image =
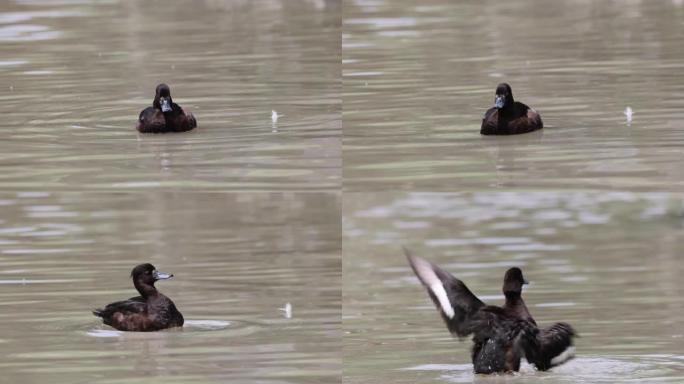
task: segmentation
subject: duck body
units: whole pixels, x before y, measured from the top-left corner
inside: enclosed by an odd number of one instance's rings
[[[142,110],[139,116],[136,128],[139,132],[144,133],[184,132],[194,129],[197,125],[196,119],[192,113],[187,113],[177,104],[173,102],[170,93],[170,88],[165,84],[159,84],[155,91],[155,97],[153,101],[153,105]]]
[[[526,335],[529,325],[525,322],[506,315],[499,307],[485,306],[473,318],[472,338],[473,344],[471,357],[475,373],[487,374],[494,373],[519,371],[520,361],[524,354],[524,344],[528,341],[523,339]]]
[[[482,121],[481,130],[481,135],[509,135],[526,133],[538,130],[543,128],[543,122],[540,115],[533,109],[523,103],[514,100],[510,86],[505,83],[501,83],[497,88],[495,98],[495,106],[487,110]]]
[[[154,284],[157,280],[168,279],[174,275],[159,272],[150,264],[141,264],[133,269],[131,274],[136,288],[141,295],[130,299],[116,302],[109,304],[103,308],[93,311],[94,315],[102,318],[103,323],[122,331],[135,331],[144,332],[155,331],[175,327],[182,327],[184,323],[184,318],[171,299],[156,290]]]
[[[503,288],[506,301],[503,307],[487,305],[477,298],[464,283],[447,272],[421,258],[412,256],[407,252],[409,262],[419,279],[427,289],[429,295],[452,334],[461,338],[472,335],[473,346],[471,357],[475,373],[489,374],[518,371],[523,357],[539,370],[546,370],[563,363],[574,356],[573,338],[576,334],[573,328],[566,323],[557,323],[547,328],[539,328],[529,312],[521,296],[522,285],[526,283],[519,268],[512,268],[507,271]]]

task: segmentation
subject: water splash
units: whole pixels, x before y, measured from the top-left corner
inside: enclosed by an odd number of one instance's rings
[[[403,368],[406,371],[430,371],[439,373],[441,377],[451,382],[472,383],[474,378],[490,378],[496,381],[498,376],[506,378],[515,376],[540,379],[545,378],[571,378],[572,382],[585,383],[604,383],[615,382],[620,379],[641,378],[652,378],[661,377],[663,373],[655,360],[648,357],[626,356],[607,358],[596,356],[589,356],[581,358],[576,358],[547,372],[539,372],[531,365],[525,362],[521,362],[520,372],[510,375],[497,375],[481,377],[472,373],[472,364],[426,364]]]

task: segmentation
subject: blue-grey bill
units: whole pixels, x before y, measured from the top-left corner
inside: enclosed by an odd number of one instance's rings
[[[154,276],[156,280],[171,279],[169,278],[173,277],[173,274],[170,274],[154,270]]]
[[[169,99],[163,98],[160,100],[161,108],[162,112],[170,112],[172,109]]]
[[[500,96],[496,96],[495,99],[495,107],[498,108],[503,108],[504,104],[504,97]]]

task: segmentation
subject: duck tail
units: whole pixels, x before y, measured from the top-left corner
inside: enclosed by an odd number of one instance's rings
[[[101,309],[96,309],[92,311],[93,315],[95,315],[95,316],[103,318],[103,310]]]
[[[561,322],[553,325],[545,329],[540,329],[537,338],[537,342],[534,346],[534,350],[528,355],[528,361],[536,366],[538,370],[544,371],[567,362],[575,356],[575,349],[573,339],[578,334],[569,324]]]

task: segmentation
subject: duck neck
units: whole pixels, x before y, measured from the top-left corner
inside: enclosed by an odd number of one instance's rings
[[[506,300],[506,305],[507,307],[511,307],[519,305],[521,303],[524,305],[520,292],[510,291],[506,292],[504,292],[504,293]]]
[[[503,108],[512,107],[515,103],[515,101],[512,92],[508,92],[508,93],[505,98],[505,102]]]
[[[505,305],[505,309],[512,312],[517,316],[525,319],[532,320],[532,318],[521,296],[521,292],[504,292],[506,299]]]
[[[500,108],[500,114],[505,115],[507,115],[513,112],[514,110],[514,101],[505,100],[507,101],[506,102],[502,108]]]
[[[144,282],[135,281],[134,284],[135,287],[142,297],[146,299],[149,297],[157,296],[158,292],[154,286],[154,285],[143,283]]]

